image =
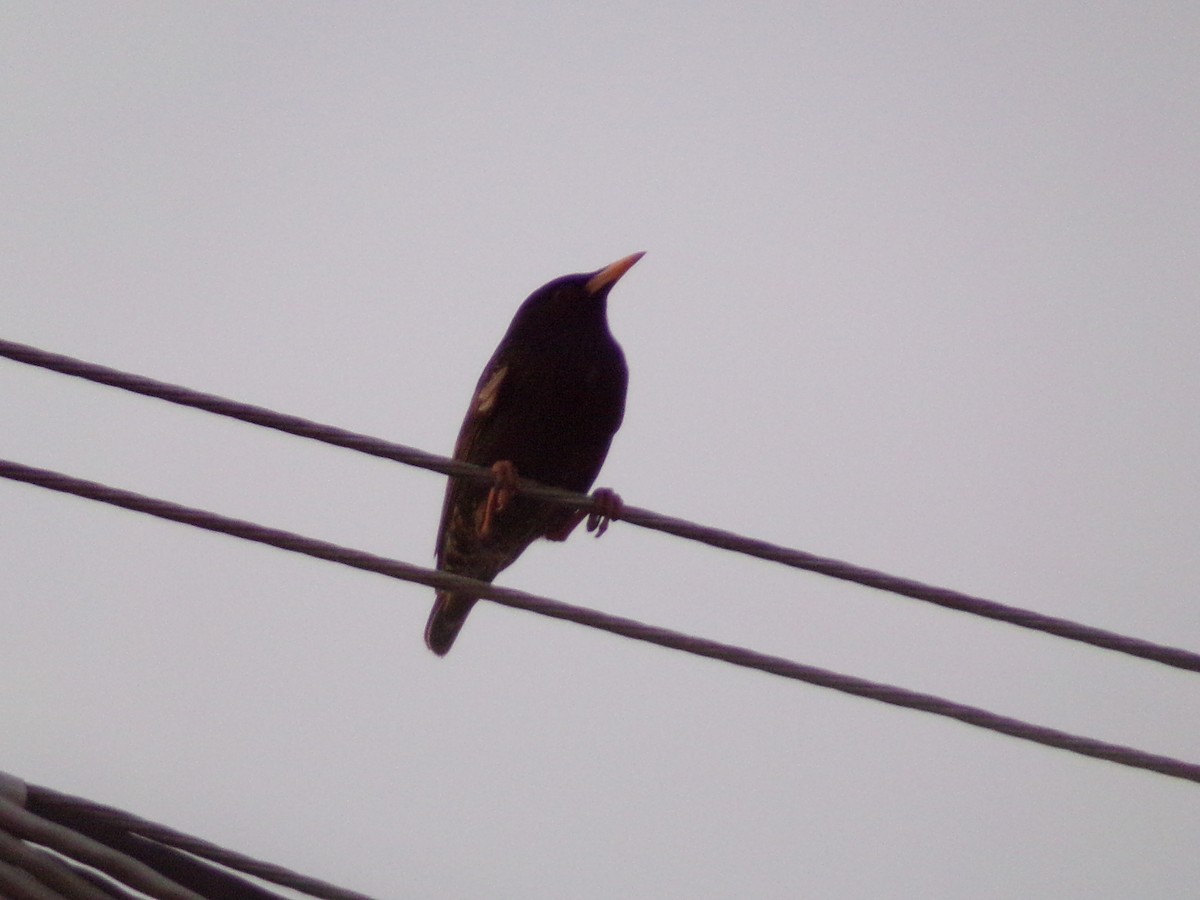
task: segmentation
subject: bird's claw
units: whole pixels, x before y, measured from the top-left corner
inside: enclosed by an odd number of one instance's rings
[[[623,501],[613,490],[602,488],[595,491],[591,496],[594,506],[590,511],[576,511],[560,526],[546,533],[545,537],[552,541],[565,541],[578,525],[586,518],[588,532],[595,532],[597,538],[606,531],[611,521],[620,518],[623,508]]]
[[[600,488],[595,491],[592,496],[595,506],[587,516],[587,530],[594,533],[597,538],[603,535],[612,521],[620,518],[624,505],[620,496],[610,489]]]
[[[488,538],[493,530],[495,516],[504,510],[518,491],[517,485],[518,475],[515,465],[509,460],[499,460],[490,467],[495,481],[489,491],[484,507],[482,518],[478,529],[479,537]]]

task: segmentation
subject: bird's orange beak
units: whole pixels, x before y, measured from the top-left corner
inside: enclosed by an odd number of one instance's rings
[[[634,253],[615,262],[598,271],[588,279],[585,285],[585,290],[590,294],[596,294],[612,286],[639,260],[644,256],[644,251]]]

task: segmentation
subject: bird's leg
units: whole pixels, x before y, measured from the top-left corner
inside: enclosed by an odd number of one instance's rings
[[[518,472],[515,466],[510,460],[499,460],[490,467],[495,480],[488,494],[484,507],[482,519],[478,530],[480,538],[487,538],[492,534],[494,517],[503,510],[517,493]]]
[[[623,509],[623,500],[613,491],[606,488],[599,488],[591,495],[595,506],[591,511],[576,511],[564,525],[546,534],[547,539],[555,541],[564,541],[586,516],[587,519],[587,531],[596,533],[596,537],[600,537],[607,529],[610,522],[619,518]]]

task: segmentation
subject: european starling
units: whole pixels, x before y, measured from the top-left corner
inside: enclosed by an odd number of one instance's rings
[[[451,478],[447,486],[436,549],[438,569],[490,582],[536,539],[565,540],[584,515],[570,509],[517,493],[518,476],[581,493],[590,489],[623,418],[628,376],[624,355],[608,329],[605,304],[611,287],[644,255],[637,252],[593,273],[564,276],[545,285],[526,298],[480,377],[455,445],[454,458],[491,468],[496,479],[492,485]],[[424,633],[427,646],[437,655],[447,654],[477,597],[439,591]],[[601,533],[620,509],[620,499],[610,491],[596,491],[601,511],[589,517],[588,528]]]

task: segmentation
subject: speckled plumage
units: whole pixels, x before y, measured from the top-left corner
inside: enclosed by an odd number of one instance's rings
[[[638,252],[596,272],[562,277],[539,288],[523,303],[480,378],[456,442],[454,457],[486,467],[509,462],[521,477],[580,492],[588,491],[598,474],[623,417],[628,375],[623,353],[609,331],[606,315],[607,292],[642,255]],[[578,517],[571,510],[516,493],[485,521],[490,486],[452,478],[447,487],[436,547],[438,569],[490,581],[540,536],[563,537]],[[424,635],[429,648],[440,656],[447,653],[477,598],[439,591]]]

